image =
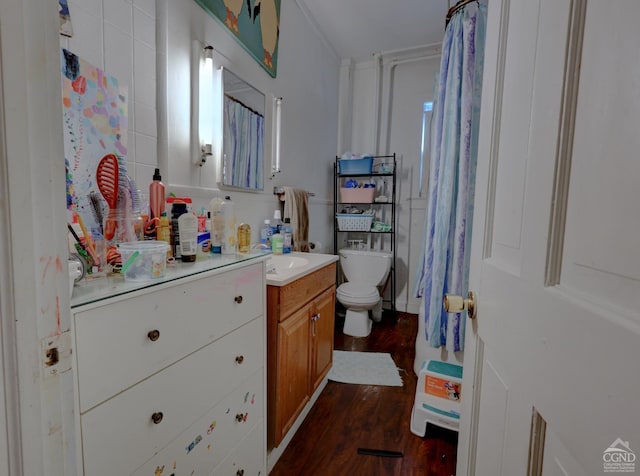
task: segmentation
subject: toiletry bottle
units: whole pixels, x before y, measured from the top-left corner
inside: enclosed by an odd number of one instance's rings
[[[179,231],[179,238],[180,254],[182,262],[193,262],[196,260],[197,244],[198,222],[196,215],[191,212],[181,214],[178,219]]]
[[[224,223],[222,206],[225,201],[217,195],[211,200],[209,205],[210,209],[210,227],[211,253],[221,254],[223,232],[224,230]]]
[[[292,229],[290,223],[290,219],[285,217],[283,228],[283,254],[287,254],[292,252]]]
[[[161,177],[159,168],[155,168],[155,172],[153,176],[153,180],[149,186],[149,203],[150,213],[149,218],[151,219],[160,217],[162,212],[165,211],[165,187],[161,180]]]
[[[158,241],[163,241],[170,245],[171,245],[171,237],[170,224],[169,219],[166,212],[162,212],[160,218],[157,233],[157,237]],[[171,246],[169,246],[169,250],[167,252],[167,258],[173,256],[171,249]]]
[[[272,233],[272,234],[279,233],[283,232],[281,231],[282,225],[281,212],[280,210],[276,210],[274,211],[273,220],[271,221]]]
[[[237,244],[239,253],[247,253],[250,251],[251,243],[251,230],[250,225],[243,223],[238,225],[237,234]]]
[[[270,221],[269,219],[265,219],[262,227],[260,231],[260,243],[266,245],[270,247],[271,245],[272,228],[271,227]]]
[[[181,198],[175,197],[171,197],[166,201],[172,204],[171,213],[171,245],[173,256],[178,260],[181,256],[179,224],[178,218],[183,214],[188,213],[188,203],[191,203],[191,199],[186,197]]]
[[[236,219],[234,203],[229,196],[225,196],[225,199],[222,205],[222,214],[224,225],[222,239],[222,254],[235,254],[237,249],[236,228]]]
[[[284,242],[283,235],[280,233],[276,233],[272,235],[271,240],[271,245],[272,253],[280,255],[283,254],[283,246]]]

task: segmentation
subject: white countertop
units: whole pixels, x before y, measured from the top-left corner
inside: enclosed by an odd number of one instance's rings
[[[266,263],[266,279],[267,285],[276,286],[284,286],[312,272],[338,260],[338,256],[329,254],[311,253],[294,252],[289,254],[279,255],[270,255]]]
[[[122,295],[134,291],[155,286],[182,278],[232,266],[250,261],[266,261],[270,254],[262,252],[254,252],[246,254],[222,255],[218,254],[192,263],[185,263],[179,262],[171,266],[167,266],[164,277],[147,281],[125,281],[124,277],[118,274],[83,280],[75,284],[71,300],[71,308]]]

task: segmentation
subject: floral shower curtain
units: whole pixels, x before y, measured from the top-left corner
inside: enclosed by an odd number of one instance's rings
[[[486,6],[473,1],[454,14],[446,28],[431,126],[430,167],[428,202],[426,214],[423,256],[416,283],[416,297],[421,297],[425,322],[425,338],[432,347],[444,346],[451,351],[464,350],[465,318],[458,314],[447,314],[443,308],[443,295],[449,293],[466,296],[468,289],[468,276],[477,149],[478,124],[480,105],[486,18]]]

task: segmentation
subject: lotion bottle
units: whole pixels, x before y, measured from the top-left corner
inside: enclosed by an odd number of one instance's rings
[[[209,205],[210,211],[210,228],[211,252],[219,254],[221,253],[222,245],[222,240],[224,229],[224,220],[222,207],[224,200],[218,196],[216,196],[211,200]]]
[[[196,262],[198,224],[197,217],[191,212],[187,212],[179,216],[178,221],[180,241],[179,242],[181,258],[182,262]]]
[[[232,201],[230,196],[225,196],[225,199],[222,205],[222,213],[224,224],[222,239],[222,254],[235,254],[237,250],[237,240],[236,236],[237,230],[236,231],[237,221],[235,211],[234,202]]]

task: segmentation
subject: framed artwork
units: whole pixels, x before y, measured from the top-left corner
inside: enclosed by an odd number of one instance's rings
[[[243,47],[272,77],[276,77],[279,33],[279,24],[281,0],[195,0],[202,8],[221,23],[237,40]]]
[[[66,49],[61,49],[62,96],[64,128],[63,132],[67,189],[67,208],[70,214],[75,211],[80,214],[88,229],[99,228],[101,224],[96,220],[91,203],[91,192],[98,192],[96,177],[97,166],[102,157],[112,152],[125,164],[127,156],[127,129],[128,125],[127,88],[118,84],[118,80],[101,69],[92,65]]]

